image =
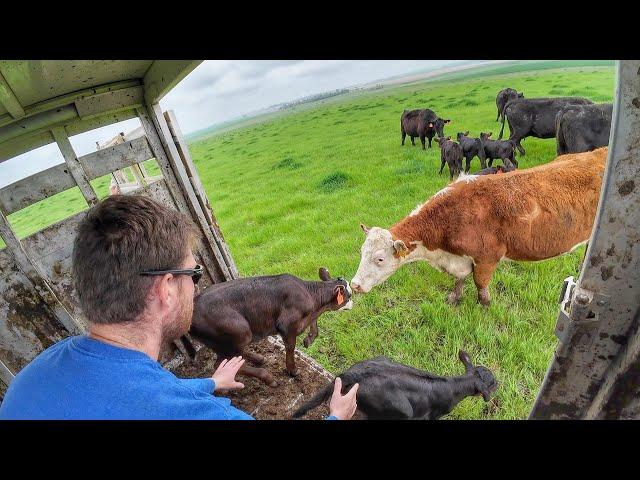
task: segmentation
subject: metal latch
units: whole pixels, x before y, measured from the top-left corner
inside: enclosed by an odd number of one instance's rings
[[[578,286],[574,280],[573,275],[564,279],[559,300],[559,305],[560,309],[555,330],[555,334],[562,344],[564,343],[570,332],[578,328],[592,328],[599,323],[599,313],[609,305],[609,296],[592,292]]]

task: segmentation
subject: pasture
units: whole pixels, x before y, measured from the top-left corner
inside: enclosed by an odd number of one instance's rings
[[[358,223],[388,228],[448,183],[448,171],[439,176],[440,156],[436,141],[426,152],[408,140],[400,147],[400,115],[404,109],[429,108],[450,121],[444,131],[454,139],[456,132],[469,130],[472,137],[491,130],[496,139],[501,126],[496,119],[495,95],[501,88],[511,87],[524,92],[526,97],[580,95],[600,103],[613,99],[615,74],[614,67],[577,67],[435,81],[346,96],[300,109],[267,121],[195,141],[189,146],[218,221],[242,276],[288,272],[306,279],[317,279],[319,266],[326,266],[333,275],[351,279],[358,266],[363,235]],[[466,419],[525,419],[528,415],[556,344],[554,333],[558,295],[564,277],[577,274],[584,254],[584,246],[569,255],[538,263],[501,263],[490,286],[493,303],[488,309],[477,306],[475,288],[470,277],[460,307],[449,306],[444,301],[454,279],[422,262],[405,266],[384,284],[354,298],[353,311],[323,314],[319,322],[320,335],[307,352],[335,374],[361,360],[380,355],[438,374],[451,375],[464,373],[457,356],[460,347],[468,352],[474,362],[491,368],[500,384],[493,400],[487,405],[478,397],[464,400],[447,418]],[[77,189],[65,192],[10,216],[10,222],[22,237],[85,207]],[[555,159],[556,140],[524,139],[527,155],[517,157],[522,169]],[[107,195],[108,179],[94,181],[101,196]],[[481,168],[477,158],[472,161],[471,174]],[[301,335],[298,347],[304,350]]]

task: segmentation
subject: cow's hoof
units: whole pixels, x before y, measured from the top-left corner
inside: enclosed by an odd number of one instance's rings
[[[460,304],[461,300],[460,296],[453,294],[455,293],[451,293],[447,296],[446,301],[446,303],[453,306],[457,306]]]
[[[491,302],[491,300],[489,299],[479,298],[478,301],[482,306],[486,307],[490,306]]]

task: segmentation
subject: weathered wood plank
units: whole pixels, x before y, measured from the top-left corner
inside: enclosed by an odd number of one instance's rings
[[[76,182],[69,172],[67,164],[60,164],[43,171],[20,180],[1,189],[0,190],[0,211],[6,215],[13,213],[39,201],[76,186]]]
[[[7,246],[7,250],[12,256],[16,265],[32,283],[36,291],[40,297],[53,311],[57,319],[67,330],[71,334],[80,334],[83,330],[82,326],[73,318],[56,296],[33,260],[29,257],[11,228],[5,216],[0,211],[0,236]]]
[[[150,105],[159,102],[170,90],[203,61],[183,60],[156,60],[151,66],[146,73],[143,80],[145,89],[145,104]]]
[[[98,201],[98,197],[95,191],[91,185],[78,158],[75,153],[66,133],[65,129],[61,127],[52,129],[52,134],[64,158],[70,172],[85,199],[89,205],[95,205]]]
[[[159,126],[156,131],[157,120],[148,113],[152,108],[146,107],[137,110],[137,112],[156,160],[162,172],[168,188],[176,204],[178,210],[196,220],[198,219],[191,210],[198,205],[192,190],[193,200],[191,200],[192,208],[187,200],[187,194],[178,182],[177,174],[174,168],[175,162],[170,161],[165,145],[173,145],[165,122],[166,133],[161,131]],[[202,231],[209,245],[205,245],[201,252],[204,260],[203,265],[212,283],[218,283],[226,280],[229,273],[219,252],[219,258],[211,254],[213,248],[217,249],[208,227],[205,229],[200,225]],[[181,163],[174,146],[174,153],[180,165]],[[162,136],[169,139],[170,143],[160,140]],[[227,270],[225,274],[221,267]],[[164,118],[160,112],[160,117]]]
[[[120,81],[98,87],[77,91],[38,103],[25,108],[25,118],[42,112],[55,109],[63,106],[73,104],[77,99],[102,93],[130,87],[134,86],[141,85],[141,79],[128,80]],[[14,118],[9,115],[2,115],[0,118],[0,127],[13,122]]]
[[[175,116],[174,111],[169,111],[163,112],[173,139],[184,165],[201,207],[205,215],[207,221],[212,231],[213,236],[221,252],[226,264],[234,278],[238,278],[239,274],[235,263],[228,248],[221,230],[218,224],[203,186],[200,181],[199,176],[189,152],[188,147]]]
[[[87,176],[91,180],[107,174],[153,158],[153,154],[145,136],[130,141],[111,146],[83,156],[78,158]]]
[[[144,95],[142,86],[136,86],[118,90],[106,92],[82,98],[75,101],[75,105],[79,116],[84,119],[103,114],[105,112],[112,112],[120,110],[124,110],[141,106],[143,102]]]
[[[222,277],[222,281],[233,279],[233,275],[230,271],[223,256],[217,244],[189,179],[184,165],[175,145],[159,104],[155,104],[147,107],[154,124],[161,133],[160,138],[164,149],[167,153],[166,158],[175,174],[178,183],[182,192],[188,200],[189,209],[194,219],[200,227],[205,237],[209,251],[214,255],[217,268]]]
[[[25,116],[25,112],[10,86],[0,71],[0,101],[5,107],[11,116],[15,119],[20,118]]]
[[[52,111],[48,111],[37,114],[30,117],[26,117],[0,128],[0,144],[19,137],[29,134],[34,134],[43,129],[49,129],[53,126],[69,121],[77,117],[77,112],[74,105],[68,105]]]
[[[0,163],[23,153],[48,144],[54,141],[49,129],[45,129],[26,136],[19,136],[8,141],[4,142],[0,142]],[[130,119],[136,117],[135,109],[105,114],[85,120],[76,117],[67,122],[62,122],[69,137],[101,127]]]

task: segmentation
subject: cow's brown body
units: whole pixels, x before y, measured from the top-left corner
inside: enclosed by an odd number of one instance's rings
[[[526,261],[544,260],[566,253],[589,239],[596,214],[607,153],[607,147],[590,152],[564,155],[545,165],[500,175],[491,175],[476,177],[467,181],[463,179],[451,184],[441,193],[434,196],[416,213],[408,216],[390,229],[393,239],[402,240],[409,250],[398,254],[411,255],[418,246],[424,246],[428,251],[441,250],[460,257],[470,257],[473,262],[473,274],[481,303],[489,304],[488,284],[497,264],[503,259]],[[456,288],[449,298],[451,302],[458,302],[462,291],[462,279],[458,278]]]

